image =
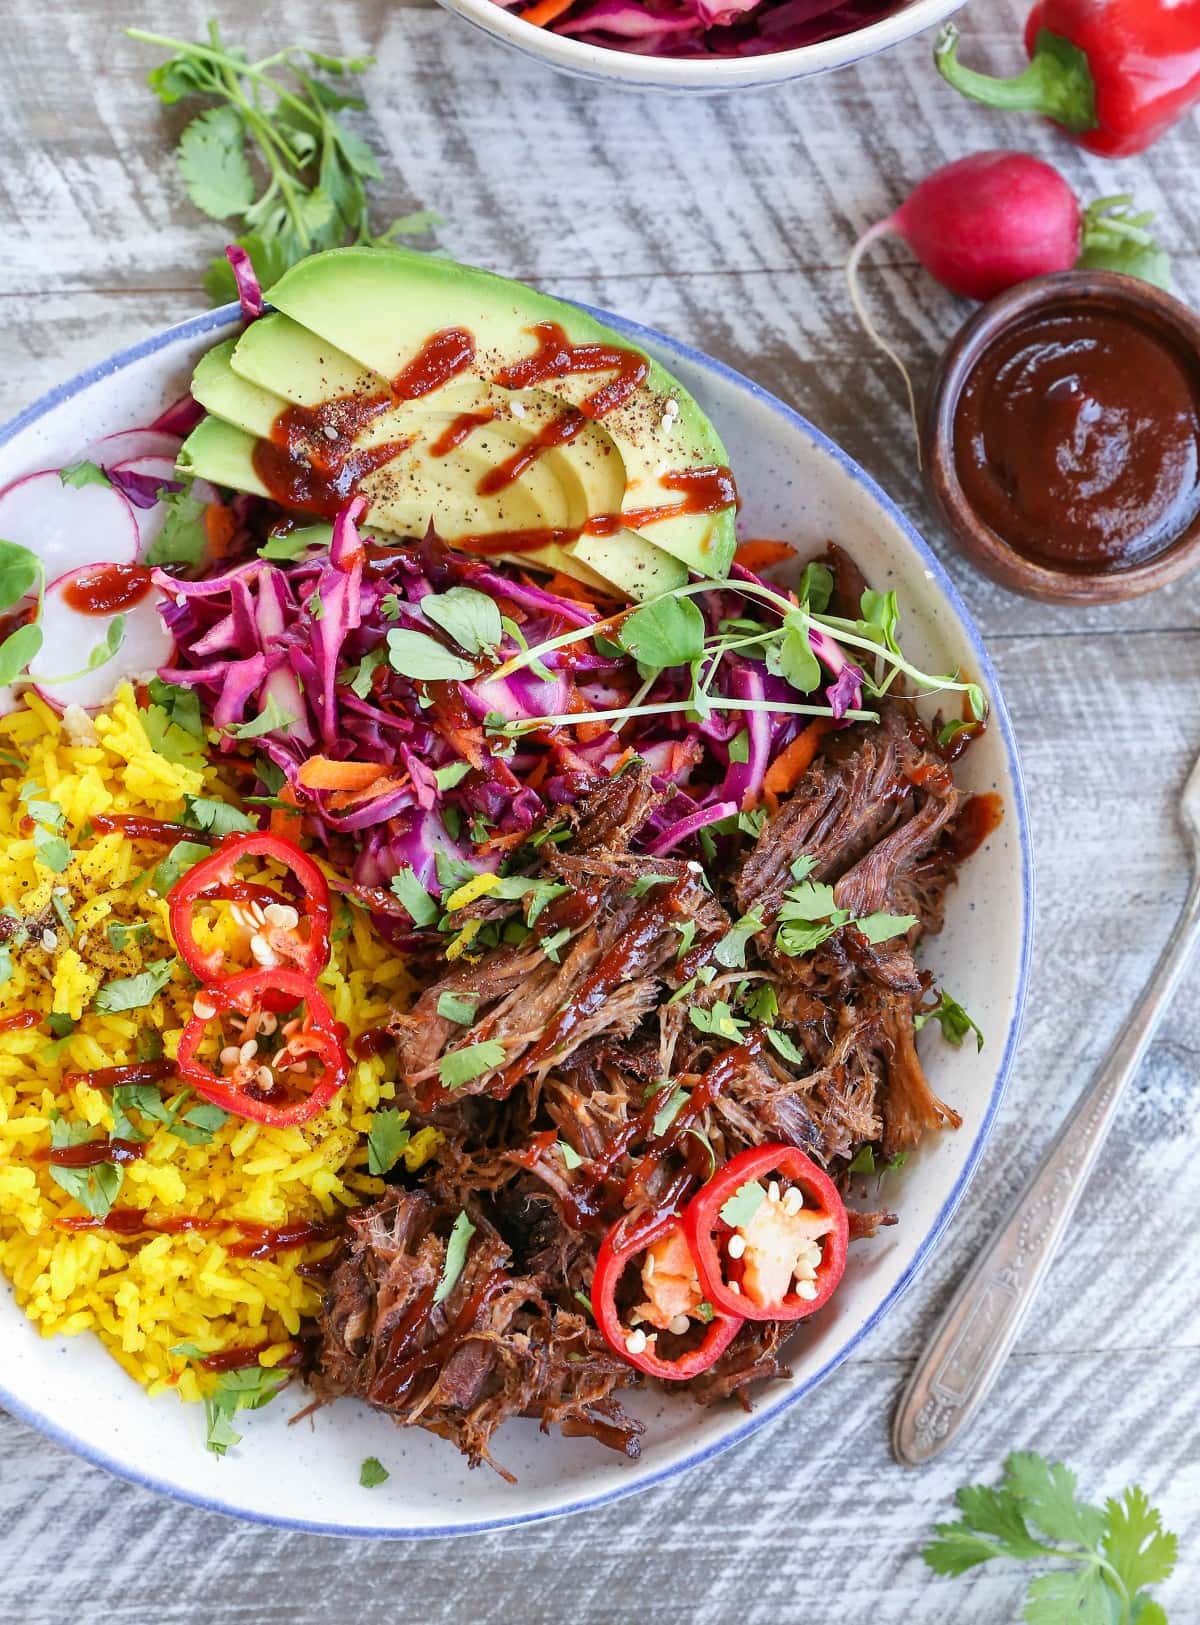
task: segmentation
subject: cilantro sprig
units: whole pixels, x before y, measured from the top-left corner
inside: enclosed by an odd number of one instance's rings
[[[1059,1625],[1067,1619],[1080,1625],[1166,1625],[1167,1614],[1147,1589],[1169,1578],[1176,1561],[1176,1537],[1163,1528],[1161,1516],[1136,1485],[1099,1507],[1078,1499],[1076,1475],[1060,1462],[1048,1462],[1034,1451],[1009,1455],[1000,1487],[970,1484],[957,1492],[960,1521],[935,1525],[936,1537],[923,1550],[924,1561],[939,1574],[955,1576],[997,1557],[1057,1566],[1029,1581],[1022,1618],[1030,1625]]]
[[[290,45],[254,62],[242,47],[225,43],[215,22],[210,22],[207,41],[189,42],[138,29],[127,29],[128,37],[173,53],[148,75],[151,89],[168,107],[193,96],[210,97],[214,103],[185,126],[175,154],[188,196],[201,211],[217,220],[239,222],[245,232],[237,241],[249,256],[260,284],[266,289],[294,263],[309,254],[350,242],[394,247],[397,238],[426,235],[441,219],[425,211],[395,220],[379,235],[371,233],[366,186],[383,178],[373,147],[340,116],[366,107],[348,84],[372,65],[370,57],[336,57]],[[205,290],[217,305],[237,297],[231,267],[222,256],[211,261],[204,279]]]

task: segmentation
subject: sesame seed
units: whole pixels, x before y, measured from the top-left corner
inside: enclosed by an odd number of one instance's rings
[[[271,1089],[274,1085],[275,1079],[270,1067],[261,1064],[257,1069],[255,1076],[258,1084],[265,1089]]]
[[[331,441],[336,441],[338,438],[338,431],[333,425],[324,425],[323,432],[326,438]]]
[[[273,1035],[277,1031],[278,1023],[276,1016],[269,1012],[263,1011],[258,1014],[258,1028],[261,1033],[267,1036]]]
[[[644,1331],[638,1329],[629,1333],[624,1341],[628,1354],[637,1355],[645,1352],[648,1339]]]
[[[250,1039],[241,1045],[239,1052],[239,1059],[242,1064],[245,1064],[252,1060],[258,1053],[258,1045],[255,1039]]]
[[[796,1295],[807,1302],[817,1297],[818,1289],[813,1281],[806,1280],[796,1282]]]
[[[727,1254],[734,1259],[742,1258],[746,1250],[746,1240],[742,1234],[735,1232],[727,1244]]]
[[[768,1187],[768,1199],[774,1203],[779,1203],[781,1199],[781,1189],[778,1180],[770,1180]]]
[[[222,1065],[227,1068],[236,1067],[240,1061],[240,1048],[236,1045],[230,1045],[223,1048],[220,1053],[220,1060]]]
[[[199,1019],[208,1021],[216,1015],[216,1007],[207,1000],[198,995],[193,1002],[193,1014]]]
[[[511,410],[513,415],[518,418],[524,418],[527,414],[527,409],[523,402],[514,398],[510,403]]]
[[[58,947],[58,938],[57,933],[53,930],[48,928],[43,931],[41,938],[41,945],[45,951],[52,952]]]
[[[785,1193],[782,1204],[785,1212],[790,1215],[796,1214],[803,1206],[803,1192],[797,1187],[793,1186]]]

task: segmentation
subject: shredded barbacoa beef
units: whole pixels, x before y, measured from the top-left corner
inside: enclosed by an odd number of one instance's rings
[[[635,764],[563,814],[513,871],[538,885],[519,897],[480,896],[454,922],[478,921],[495,945],[450,965],[392,1025],[398,1054],[398,1103],[444,1136],[431,1171],[350,1217],[351,1245],[331,1278],[315,1385],[321,1396],[349,1394],[455,1441],[473,1463],[488,1459],[491,1434],[504,1419],[522,1414],[636,1455],[639,1430],[613,1396],[638,1375],[609,1349],[585,1307],[600,1240],[618,1217],[677,1205],[718,1165],[750,1146],[780,1140],[800,1147],[845,1183],[848,1164],[865,1145],[890,1158],[960,1118],[932,1093],[915,1049],[914,1017],[932,1006],[931,979],[912,957],[920,936],[940,929],[945,893],[956,871],[952,834],[960,793],[911,706],[887,701],[879,723],[844,729],[710,891],[698,864],[637,854],[630,847],[660,801],[647,768]],[[790,958],[775,946],[775,921],[801,860],[850,915],[914,914],[911,932],[874,945],[848,924],[813,951]],[[785,1371],[776,1354],[789,1326],[749,1322],[716,1365],[686,1386],[700,1403],[740,1396],[751,1383]],[[442,1303],[434,1303],[457,1213],[475,1224],[463,1271]],[[744,967],[713,956],[735,919],[755,911],[765,927],[746,944]],[[497,1060],[455,1084],[455,1055],[489,1043]],[[790,1059],[769,1041],[755,997],[769,990],[779,1011],[772,1021]],[[852,1236],[869,1236],[896,1216],[882,1211],[850,1215]],[[475,1016],[468,1025],[438,1014],[444,993],[469,1000]],[[535,897],[533,929],[518,942],[504,928],[527,920]]]

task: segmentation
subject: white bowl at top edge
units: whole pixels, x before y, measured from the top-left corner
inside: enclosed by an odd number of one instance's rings
[[[666,92],[709,94],[777,85],[849,66],[905,41],[943,21],[963,7],[967,0],[911,0],[901,11],[834,39],[801,47],[750,57],[676,59],[643,55],[587,43],[523,21],[521,17],[490,0],[438,0],[442,6],[500,42],[563,73],[586,80],[627,89],[653,89]]]
[[[749,1416],[734,1403],[709,1410],[659,1392],[634,1395],[629,1405],[647,1424],[641,1459],[634,1464],[589,1440],[542,1436],[532,1421],[510,1422],[495,1436],[494,1454],[519,1480],[511,1486],[486,1468],[471,1472],[451,1445],[344,1401],[320,1411],[312,1428],[288,1428],[298,1404],[286,1399],[245,1419],[245,1442],[221,1460],[204,1451],[202,1415],[171,1397],[148,1398],[90,1336],[43,1341],[0,1280],[0,1405],[86,1458],[142,1485],[206,1508],[267,1523],[329,1533],[390,1537],[466,1533],[545,1519],[623,1497],[716,1455],[791,1408],[866,1339],[928,1259],[975,1170],[1011,1068],[1028,978],[1033,888],[1028,822],[1014,740],[994,670],[978,631],[940,564],[893,504],[850,458],[791,409],[738,373],[660,334],[600,311],[594,313],[659,358],[698,397],[724,437],[742,492],[741,532],[789,539],[811,556],[832,536],[845,542],[874,586],[899,590],[906,652],[928,670],[968,669],[990,693],[993,722],[961,763],[961,780],[971,791],[999,790],[1005,805],[1005,821],[950,891],[945,932],[930,943],[924,959],[981,1023],[987,1046],[951,1049],[931,1026],[920,1041],[934,1089],[964,1115],[960,1131],[931,1139],[888,1184],[900,1224],[853,1248],[845,1279],[830,1307],[791,1341],[792,1379],[760,1388]],[[102,434],[148,422],[185,387],[197,356],[236,326],[237,307],[225,307],[158,334],[54,390],[0,431],[0,485],[31,469],[64,464]],[[392,1476],[369,1492],[358,1484],[361,1461],[378,1455]],[[879,1383],[880,1427],[891,1394]]]

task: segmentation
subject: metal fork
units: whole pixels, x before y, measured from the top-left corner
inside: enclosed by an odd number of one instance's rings
[[[902,1464],[917,1466],[930,1461],[970,1423],[990,1392],[1053,1259],[1109,1131],[1125,1087],[1137,1071],[1200,936],[1200,759],[1196,760],[1181,796],[1180,815],[1191,846],[1191,878],[1188,896],[1170,938],[1139,1000],[1094,1078],[1068,1116],[1042,1162],[1009,1211],[997,1234],[975,1261],[949,1305],[917,1365],[898,1408],[892,1430],[893,1453]]]

